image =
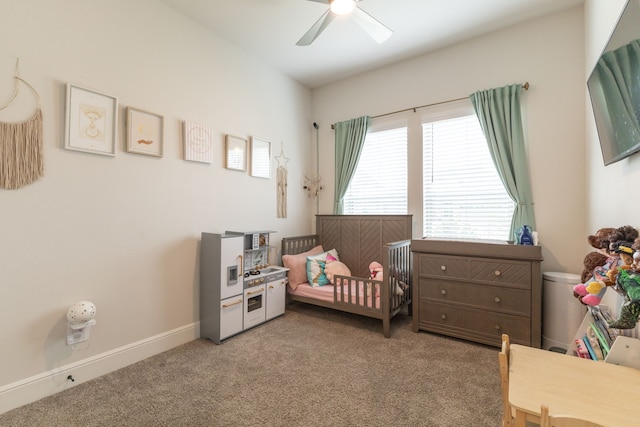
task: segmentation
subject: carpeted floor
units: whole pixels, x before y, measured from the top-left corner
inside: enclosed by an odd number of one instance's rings
[[[391,339],[384,338],[380,321],[302,304],[289,304],[285,315],[228,340],[221,345],[200,339],[33,403],[0,415],[0,426],[364,426],[385,426],[484,427],[500,425],[501,409],[497,349],[422,332],[417,334],[411,331],[411,317],[400,315],[393,320]]]

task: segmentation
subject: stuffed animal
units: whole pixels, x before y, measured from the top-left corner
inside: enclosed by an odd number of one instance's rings
[[[603,297],[606,290],[606,285],[601,283],[601,279],[606,277],[606,273],[617,260],[617,256],[611,256],[609,251],[610,245],[609,237],[617,232],[615,228],[601,228],[592,235],[587,236],[587,240],[593,250],[584,257],[583,264],[583,271],[581,275],[581,282],[573,287],[573,295],[582,303],[586,305],[598,305]]]
[[[584,257],[583,262],[583,270],[581,276],[581,282],[584,283],[588,281],[593,277],[594,271],[597,267],[604,266],[607,262],[609,257],[607,254],[603,253],[598,250],[595,250],[590,252]]]
[[[335,285],[334,278],[335,275],[344,276],[351,276],[351,272],[349,268],[345,264],[338,260],[330,254],[328,254],[326,259],[324,271],[325,274],[330,283]]]
[[[615,284],[615,275],[620,259],[619,254],[613,249],[624,242],[628,246],[628,241],[632,241],[638,237],[638,231],[633,227],[628,225],[617,228],[601,228],[593,235],[588,236],[587,241],[595,250],[584,258],[584,269],[581,278],[583,282],[573,287],[573,294],[582,304],[594,306],[599,304],[607,288]],[[604,263],[598,265],[603,259],[605,255]],[[593,269],[591,275],[589,275],[589,269]],[[601,254],[602,256],[591,254]]]
[[[592,235],[587,236],[587,241],[594,250],[586,255],[583,261],[583,271],[581,277],[582,284],[588,281],[592,278],[595,267],[602,266],[606,263],[609,256],[610,246],[609,236],[610,236],[617,232],[615,228],[601,228]]]
[[[621,307],[618,319],[609,322],[609,327],[620,329],[631,329],[635,327],[640,317],[640,252],[637,248],[640,243],[636,238],[636,243],[632,246],[619,245],[616,250],[620,252],[624,264],[618,267],[615,277],[615,285],[614,289],[624,296],[624,301]]]
[[[611,227],[607,228],[602,228],[598,230],[592,235],[587,236],[587,240],[590,246],[599,251],[601,250],[605,252],[609,252],[609,236],[616,233],[616,229]]]
[[[574,294],[579,300],[582,303],[586,305],[595,306],[599,305],[606,291],[606,288],[615,284],[609,278],[609,273],[612,269],[617,268],[619,261],[619,257],[617,254],[613,253],[602,266],[598,266],[594,269],[592,277],[585,282],[577,285],[573,288]]]
[[[370,277],[371,279],[383,281],[383,266],[378,262],[374,261],[369,264]]]
[[[573,294],[578,296],[581,302],[588,305],[598,305],[607,288],[611,287],[623,296],[624,300],[618,318],[612,321],[608,322],[610,327],[618,329],[631,329],[636,326],[640,317],[640,238],[636,229],[630,226],[624,226],[616,229],[602,242],[609,241],[606,249],[610,255],[605,265],[595,267],[592,278],[583,284],[575,285]]]
[[[375,261],[370,263],[369,268],[370,274],[370,278],[374,280],[378,280],[383,281],[384,279],[383,269],[382,265],[378,262]],[[393,276],[394,292],[397,295],[404,295],[403,287],[405,288],[408,286]]]
[[[585,256],[583,262],[584,268],[581,277],[582,282],[574,286],[573,291],[574,296],[582,303],[586,305],[598,305],[603,297],[606,290],[606,285],[597,279],[599,270],[604,278],[604,276],[611,266],[616,261],[615,257],[610,257],[595,250]]]
[[[608,286],[616,285],[616,279],[620,271],[630,269],[634,261],[634,249],[632,248],[633,242],[620,241],[613,244],[613,252],[619,255],[619,262],[613,265],[611,269],[607,271],[605,282]],[[616,287],[614,287],[619,293],[624,294]]]

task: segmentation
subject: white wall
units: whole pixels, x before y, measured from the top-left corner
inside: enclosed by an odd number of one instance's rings
[[[282,236],[308,233],[312,204],[301,189],[303,173],[307,171],[311,133],[310,91],[156,1],[0,0],[0,104],[12,94],[15,60],[20,57],[20,74],[40,92],[44,117],[45,175],[40,181],[18,190],[0,190],[0,361],[0,411],[71,385],[58,373],[68,368],[78,382],[166,348],[159,344],[132,356],[121,356],[128,349],[174,334],[179,334],[168,346],[197,337],[198,307],[198,242],[201,231],[220,232],[227,230],[277,230],[271,241],[277,243]],[[121,109],[116,158],[64,150],[65,83],[89,87],[119,98]],[[289,218],[276,219],[276,182],[223,168],[223,138],[226,133],[247,138],[253,134],[270,140],[276,156],[283,142],[289,170]],[[165,117],[164,157],[160,159],[124,152],[124,106],[148,110]],[[215,159],[212,165],[182,161],[181,126],[183,119],[206,123],[215,127]],[[67,310],[75,301],[89,299],[97,305],[97,321],[87,350],[77,352],[65,344]],[[23,119],[34,110],[33,100],[25,88],[12,111],[0,111],[0,121]],[[117,355],[118,361],[106,363],[102,359]],[[24,390],[39,382],[38,391]]]
[[[321,213],[331,213],[334,187],[334,134],[329,124],[364,115],[374,116],[412,107],[465,97],[478,90],[528,81],[532,87],[522,96],[537,228],[543,248],[543,271],[581,272],[585,236],[585,190],[584,101],[585,97],[583,15],[582,6],[558,14],[494,33],[429,54],[314,90],[312,108],[314,120],[321,124],[320,143],[320,171],[325,187],[321,197]],[[410,185],[420,181],[421,167],[419,141],[410,141],[411,160],[409,167]],[[419,237],[422,232],[420,207],[410,207],[414,220],[414,236]],[[421,189],[414,187],[409,190],[412,197],[421,197]]]
[[[640,155],[636,155],[605,167],[603,163],[594,120],[590,102],[588,98],[584,101],[587,105],[586,109],[588,192],[588,229],[594,231],[602,227],[616,227],[628,224],[636,227],[640,226],[637,213],[640,208],[640,200],[636,197],[629,197],[633,182],[640,180]],[[626,3],[626,0],[585,0],[585,27],[588,35],[585,48],[586,56],[585,67],[583,80],[587,79],[604,48]]]
[[[640,223],[637,213],[640,209],[640,199],[635,196],[633,183],[640,181],[640,155],[637,154],[613,164],[605,167],[603,163],[597,133],[590,102],[587,96],[585,100],[586,108],[587,182],[587,210],[588,214],[587,223],[589,234],[600,228],[631,225],[639,229]],[[585,46],[585,82],[602,52],[626,4],[626,0],[585,0],[585,28],[587,36]],[[608,291],[602,303],[611,306],[616,312],[622,300],[614,291]]]

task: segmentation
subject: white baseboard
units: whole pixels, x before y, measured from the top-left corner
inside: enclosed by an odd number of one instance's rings
[[[170,349],[194,340],[199,337],[199,322],[197,322],[141,340],[83,360],[76,362],[0,387],[0,414],[23,405],[36,401],[45,397],[127,366]],[[71,374],[75,381],[66,378]]]

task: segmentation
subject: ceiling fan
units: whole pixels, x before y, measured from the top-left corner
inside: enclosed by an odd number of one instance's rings
[[[363,0],[307,0],[330,5],[330,7],[313,25],[296,44],[300,46],[308,46],[318,37],[333,20],[337,15],[347,15],[351,14],[358,25],[364,29],[376,42],[380,44],[387,40],[394,32],[363,10],[356,4]]]

